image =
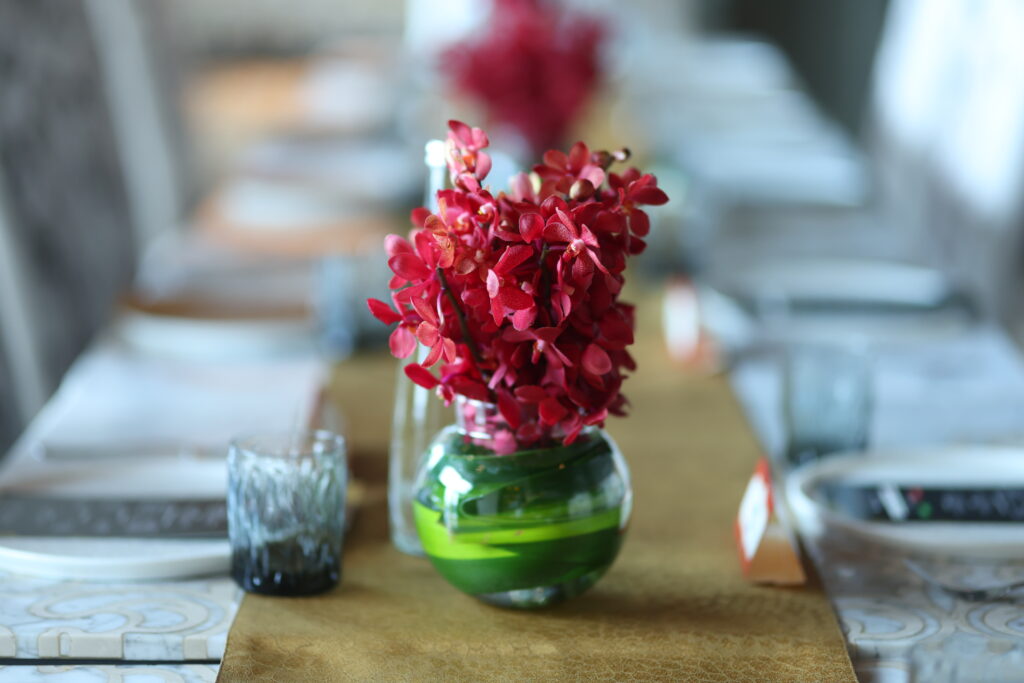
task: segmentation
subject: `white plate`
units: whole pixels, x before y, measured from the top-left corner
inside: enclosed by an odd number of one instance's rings
[[[104,580],[108,581],[172,579],[226,572],[230,565],[230,546],[227,539],[184,540],[171,539],[20,537],[0,537],[0,568],[16,573],[62,579]],[[149,498],[222,498],[226,495],[227,477],[225,460],[167,456],[132,459],[127,457],[85,462],[63,462],[35,461],[24,457],[8,466],[3,473],[0,492],[13,491],[57,497],[101,497],[109,495]]]
[[[109,581],[140,580],[167,580],[227,572],[230,567],[230,545],[228,540],[161,540],[106,538],[52,538],[9,537],[0,539],[0,568],[17,573],[49,578]]]
[[[950,447],[928,449],[883,451],[834,455],[798,468],[789,474],[786,484],[786,497],[802,534],[814,536],[838,529],[881,543],[928,553],[1007,558],[1024,556],[1024,523],[920,522],[905,524],[866,521],[835,511],[823,503],[818,495],[819,486],[825,482],[861,485],[893,484],[910,486],[1024,488],[1024,449],[1005,447]]]
[[[224,499],[227,491],[227,470],[225,457],[187,457],[170,453],[166,455],[135,457],[126,454],[120,457],[98,458],[57,458],[36,460],[25,457],[5,468],[0,476],[0,495],[6,492],[54,497],[82,498],[110,496],[146,499]]]

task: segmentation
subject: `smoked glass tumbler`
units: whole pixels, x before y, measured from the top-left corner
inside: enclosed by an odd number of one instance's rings
[[[344,438],[328,431],[316,431],[246,436],[233,441],[229,449],[228,522],[232,554],[232,576],[245,591],[275,595],[300,595],[317,593],[330,589],[340,578],[345,515],[345,500],[348,474]]]

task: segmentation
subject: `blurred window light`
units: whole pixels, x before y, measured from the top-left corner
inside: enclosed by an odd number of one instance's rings
[[[951,188],[985,223],[1007,225],[1006,217],[1018,208],[1024,160],[1024,4],[1017,0],[899,0],[891,4],[881,47],[875,64],[878,125],[909,152],[921,154],[935,166]]]
[[[482,25],[488,15],[491,3],[478,0],[406,0],[406,9],[404,38],[406,49],[410,54],[427,56],[434,55],[450,44],[466,36],[474,29]]]
[[[890,6],[875,67],[875,94],[879,123],[890,135],[912,149],[923,149],[941,132],[943,115],[949,94],[947,77],[956,63],[962,37],[963,17],[970,3],[960,0],[895,0]]]
[[[1019,195],[1024,186],[1021,180],[1024,163],[1024,4],[1018,0],[981,0],[969,4],[972,10],[960,28],[961,64],[950,74],[949,121],[938,141],[937,161],[942,173],[979,215],[998,225],[1008,225],[1006,218],[1019,208]]]

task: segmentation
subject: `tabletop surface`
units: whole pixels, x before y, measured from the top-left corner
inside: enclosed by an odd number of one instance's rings
[[[657,306],[642,307],[636,354],[641,370],[626,385],[633,416],[608,425],[632,467],[635,498],[634,513],[622,554],[606,577],[583,598],[540,612],[503,611],[478,603],[447,586],[424,559],[402,555],[391,546],[387,533],[386,462],[395,361],[384,355],[360,355],[338,367],[332,394],[347,418],[353,475],[368,483],[368,493],[346,546],[342,584],[318,598],[288,599],[246,596],[239,607],[239,592],[228,577],[192,581],[108,584],[47,580],[0,573],[0,657],[10,666],[0,669],[0,680],[22,680],[28,675],[75,681],[125,675],[116,660],[150,663],[145,670],[165,680],[209,680],[223,655],[222,680],[249,680],[287,667],[310,675],[344,672],[355,678],[413,675],[470,676],[476,679],[543,676],[547,678],[622,677],[704,680],[853,680],[853,673],[834,614],[820,586],[786,589],[753,586],[742,578],[731,532],[737,504],[760,450],[724,377],[693,378],[670,366],[654,319]],[[60,658],[75,661],[79,667],[53,665]]]
[[[284,670],[301,671],[311,679],[329,675],[360,679],[469,677],[478,680],[631,678],[705,681],[853,680],[853,673],[832,608],[819,586],[788,589],[753,586],[742,578],[731,529],[739,500],[760,451],[724,378],[690,378],[670,366],[654,319],[657,306],[640,308],[641,326],[635,353],[641,370],[623,386],[632,403],[632,416],[608,424],[633,470],[634,512],[623,550],[609,573],[584,597],[537,612],[500,610],[480,603],[447,586],[426,560],[398,553],[388,540],[385,483],[387,441],[395,363],[389,356],[365,356],[339,366],[335,379],[335,398],[348,417],[353,472],[368,483],[369,494],[346,546],[341,586],[319,597],[290,599],[246,595],[232,628],[220,680],[250,680]]]

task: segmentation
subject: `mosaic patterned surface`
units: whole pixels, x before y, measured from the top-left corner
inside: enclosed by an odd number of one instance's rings
[[[890,681],[907,680],[913,668],[938,657],[943,659],[968,658],[977,663],[985,658],[975,651],[976,642],[985,641],[991,655],[1013,653],[1015,663],[1024,655],[1024,614],[1019,603],[1012,600],[971,601],[960,599],[914,575],[903,561],[909,559],[924,567],[929,574],[955,585],[981,587],[1004,584],[1024,578],[1024,561],[1000,561],[929,558],[911,555],[900,550],[870,544],[840,533],[832,533],[826,538],[813,540],[808,546],[827,591],[836,607],[854,661],[859,672],[874,670],[874,676],[865,680]]]
[[[27,665],[0,666],[0,683],[31,683],[37,681],[48,683],[148,683],[211,683],[216,680],[219,665],[214,664],[162,665]]]
[[[77,658],[176,662],[218,660],[222,657],[229,629],[242,594],[228,576],[176,582],[94,583],[33,578],[0,572],[0,658]]]

